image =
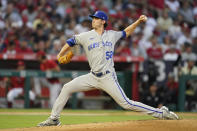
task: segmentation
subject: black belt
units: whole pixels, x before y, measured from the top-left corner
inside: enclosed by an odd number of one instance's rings
[[[107,71],[103,73],[103,72],[96,73],[94,72],[90,72],[97,77],[100,77],[106,74],[107,74],[111,72],[107,70]]]

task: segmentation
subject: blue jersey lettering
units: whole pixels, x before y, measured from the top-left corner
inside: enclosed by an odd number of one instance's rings
[[[99,47],[99,43],[93,43],[89,45],[88,48],[89,51],[95,48]]]

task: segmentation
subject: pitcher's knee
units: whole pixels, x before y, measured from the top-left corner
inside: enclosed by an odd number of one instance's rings
[[[68,94],[72,94],[73,93],[72,88],[73,87],[71,87],[67,84],[65,84],[62,89],[61,92],[67,93]]]
[[[65,90],[69,90],[69,86],[66,84],[65,84],[62,89],[61,91]]]
[[[125,101],[119,103],[119,104],[123,109],[127,110],[131,109],[131,106],[128,101],[125,100]]]

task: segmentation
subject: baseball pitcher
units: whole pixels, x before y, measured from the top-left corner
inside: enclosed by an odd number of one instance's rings
[[[73,55],[72,51],[70,50],[73,46],[77,45],[81,45],[84,49],[91,69],[90,73],[80,76],[65,84],[62,89],[60,94],[57,99],[52,109],[51,116],[47,120],[42,122],[37,125],[40,126],[53,126],[60,125],[59,116],[60,118],[60,113],[65,105],[70,95],[75,92],[92,90],[94,88],[103,90],[111,96],[119,105],[125,109],[145,113],[154,117],[164,119],[179,119],[176,114],[168,110],[168,108],[164,106],[160,108],[154,108],[150,106],[129,99],[125,94],[123,90],[119,85],[114,67],[113,55],[114,53],[114,47],[116,43],[120,38],[124,38],[130,36],[137,26],[141,23],[146,21],[147,17],[143,15],[140,16],[137,21],[127,27],[125,30],[122,31],[104,30],[107,25],[108,16],[102,11],[96,11],[95,14],[89,16],[92,18],[92,30],[74,36],[66,41],[66,43],[61,50],[57,56],[57,58],[60,64],[64,64],[69,63]]]

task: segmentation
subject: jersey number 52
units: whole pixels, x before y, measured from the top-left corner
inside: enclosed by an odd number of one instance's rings
[[[106,51],[106,58],[107,60],[111,59],[113,55],[113,51]]]

